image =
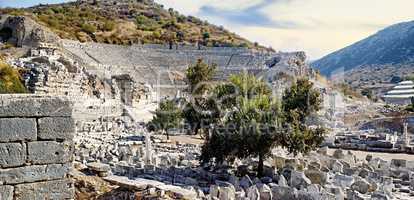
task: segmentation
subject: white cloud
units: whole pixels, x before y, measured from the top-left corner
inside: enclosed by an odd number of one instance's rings
[[[414,5],[414,0],[298,0],[283,0],[273,1],[264,7],[260,11],[276,22],[281,21],[293,22],[299,26],[293,28],[261,27],[258,25],[241,26],[228,20],[215,16],[200,16],[200,9],[204,6],[211,6],[216,8],[225,9],[229,12],[236,10],[242,10],[258,4],[265,0],[158,0],[158,2],[175,9],[188,15],[194,15],[206,19],[215,24],[223,25],[230,30],[239,34],[253,41],[257,41],[266,46],[271,46],[276,49],[284,51],[305,50],[312,60],[336,50],[344,47],[364,38],[389,25],[405,21],[414,20],[414,13],[412,9]]]
[[[164,5],[169,8],[171,7],[177,10],[189,15],[193,15],[197,14],[201,7],[206,6],[208,6],[225,10],[242,10],[256,5],[264,1],[262,0],[157,0],[157,2]]]

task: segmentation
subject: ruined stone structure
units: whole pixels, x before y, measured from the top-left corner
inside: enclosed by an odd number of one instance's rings
[[[0,200],[32,200],[55,199],[72,199],[74,195],[74,190],[72,181],[68,178],[68,174],[73,158],[73,150],[74,122],[71,117],[72,113],[71,103],[65,99],[57,97],[28,95],[0,95]]]
[[[226,80],[230,75],[244,72],[248,72],[263,78],[267,81],[271,82],[277,79],[281,72],[288,75],[293,76],[308,75],[310,70],[306,64],[306,56],[304,52],[297,52],[289,53],[260,51],[244,48],[216,47],[205,47],[199,48],[195,46],[179,46],[172,50],[168,46],[151,44],[124,46],[94,43],[81,43],[69,40],[62,40],[62,47],[69,56],[75,58],[84,64],[89,72],[100,77],[106,77],[123,75],[128,74],[135,82],[149,84],[161,97],[168,96],[172,97],[185,88],[184,77],[185,71],[187,67],[196,63],[199,58],[209,64],[217,64],[216,80]]]
[[[2,15],[0,18],[0,42],[7,42],[16,45],[17,47],[28,46],[38,46],[40,42],[55,43],[59,42],[59,37],[46,28],[38,24],[28,17],[14,16]]]

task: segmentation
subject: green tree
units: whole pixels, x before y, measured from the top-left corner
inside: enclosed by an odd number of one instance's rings
[[[272,147],[278,144],[279,134],[277,134],[279,107],[277,102],[271,98],[271,90],[263,81],[256,79],[253,75],[244,74],[232,76],[229,83],[218,86],[216,90],[219,101],[221,110],[227,112],[221,121],[215,128],[210,139],[205,141],[202,150],[202,155],[201,159],[205,162],[210,161],[213,157],[219,163],[225,160],[231,161],[235,158],[259,157],[258,173],[260,177],[263,172],[263,164],[265,157],[269,155]]]
[[[183,115],[186,121],[186,123],[190,125],[190,130],[197,134],[202,127],[208,127],[209,125],[217,120],[219,114],[217,108],[214,103],[214,99],[206,94],[213,89],[212,80],[215,74],[216,70],[216,65],[209,65],[205,63],[200,59],[196,64],[189,67],[186,72],[186,80],[188,87],[189,98],[186,100],[186,104],[183,111]]]
[[[182,113],[176,102],[172,100],[164,100],[166,101],[162,101],[159,105],[159,107],[155,112],[155,114],[153,118],[147,125],[148,130],[151,131],[161,131],[166,134],[167,138],[168,139],[169,139],[169,135],[168,130],[170,129],[179,127],[180,124],[182,120]]]
[[[203,43],[206,47],[208,43],[208,41],[210,38],[210,33],[208,32],[203,32],[202,35]]]
[[[216,73],[217,64],[207,65],[202,59],[198,59],[195,65],[192,65],[187,68],[186,73],[186,80],[188,87],[188,92],[193,95],[201,95],[208,91],[208,90],[212,88],[211,82]]]
[[[323,141],[324,135],[326,130],[320,127],[316,128],[310,128],[307,119],[313,116],[321,109],[322,99],[318,90],[313,88],[313,83],[306,79],[298,79],[285,93],[282,99],[283,122],[284,126],[289,132],[284,139],[283,146],[287,148],[290,152],[295,154],[302,153],[306,153],[318,147]]]
[[[316,90],[312,88],[312,84],[307,80],[300,79],[287,90],[283,98],[283,102],[279,103],[276,99],[272,98],[271,90],[264,81],[256,79],[253,75],[245,74],[230,77],[230,82],[218,87],[218,97],[226,96],[224,103],[220,104],[221,112],[225,112],[217,123],[211,136],[205,143],[202,148],[202,152],[201,161],[208,162],[214,159],[219,163],[225,160],[231,161],[235,158],[259,157],[257,171],[259,176],[263,176],[263,162],[270,155],[272,148],[278,146],[285,147],[291,152],[296,154],[301,152],[305,153],[312,149],[316,148],[323,140],[324,128],[310,128],[306,123],[306,118],[320,109],[320,97]]]

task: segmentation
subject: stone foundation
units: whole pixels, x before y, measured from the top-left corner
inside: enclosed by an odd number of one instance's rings
[[[63,98],[46,96],[24,95],[0,95],[0,200],[28,200],[61,199],[73,199],[74,195],[74,189],[72,181],[68,177],[68,173],[71,166],[73,154],[73,138],[75,131],[75,126],[72,116],[72,110],[70,102]]]

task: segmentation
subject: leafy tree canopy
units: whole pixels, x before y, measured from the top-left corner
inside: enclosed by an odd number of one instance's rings
[[[164,132],[167,136],[167,139],[169,139],[168,129],[177,128],[181,124],[182,114],[181,110],[178,106],[176,101],[170,100],[164,100],[166,101],[162,101],[159,105],[159,108],[155,111],[155,115],[152,120],[153,121],[149,122],[147,126],[150,131],[160,131]]]

